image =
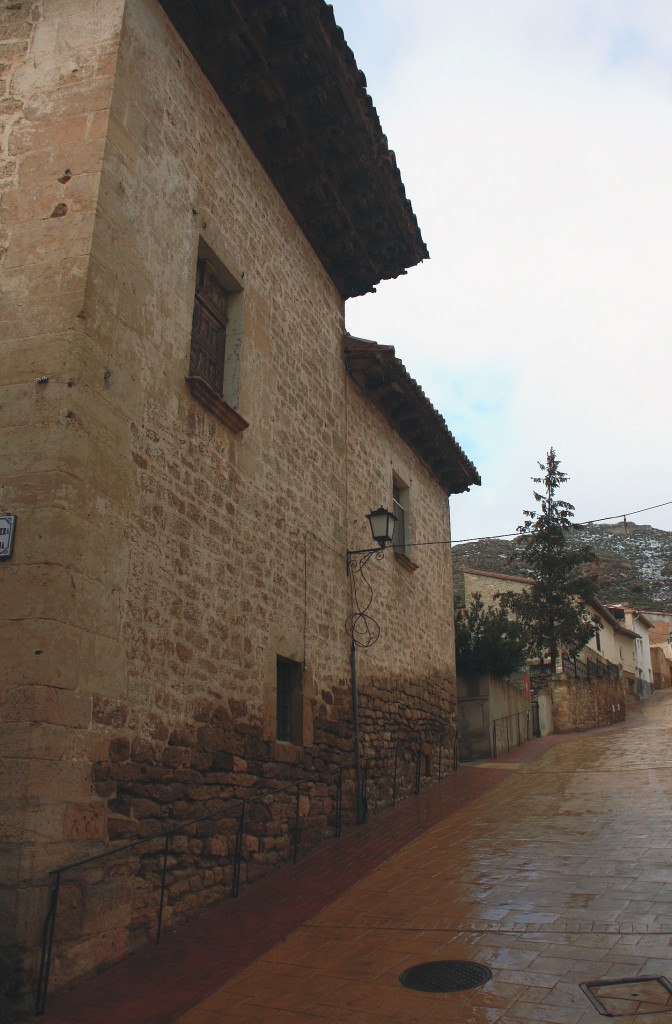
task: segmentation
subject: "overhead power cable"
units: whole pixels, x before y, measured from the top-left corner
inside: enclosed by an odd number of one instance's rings
[[[512,532],[493,535],[486,535],[456,540],[444,540],[413,543],[404,545],[404,547],[415,547],[449,545],[453,545],[476,542],[485,540],[506,539],[520,535],[517,530]],[[627,517],[636,515],[663,507],[672,505],[672,500],[627,513],[592,519],[572,524],[572,528],[576,528],[591,525],[595,523],[613,520],[622,520],[627,521]]]
[[[642,509],[616,516],[610,516],[597,519],[593,519],[587,520],[581,523],[573,524],[573,526],[577,526],[590,525],[594,523],[610,520],[621,519],[625,520],[628,516],[632,516],[640,514],[644,512],[664,507],[668,505],[672,505],[672,501],[668,501]]]

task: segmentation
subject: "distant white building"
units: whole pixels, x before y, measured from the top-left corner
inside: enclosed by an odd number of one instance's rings
[[[636,695],[641,698],[652,694],[654,687],[654,681],[649,636],[649,632],[654,624],[641,612],[622,604],[611,604],[606,606],[616,620],[623,623],[626,628],[637,634],[637,641],[628,650],[632,650],[632,664],[623,663],[624,670],[634,676]]]

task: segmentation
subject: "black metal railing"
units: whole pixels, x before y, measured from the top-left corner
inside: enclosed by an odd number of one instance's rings
[[[528,709],[510,715],[495,719],[492,728],[492,757],[496,758],[500,749],[508,752],[513,747],[518,747],[524,742],[531,739],[531,719],[530,710]]]
[[[617,681],[621,675],[621,670],[618,666],[599,656],[592,656],[587,655],[583,658],[572,657],[562,654],[562,670],[565,675],[573,676],[578,679],[588,681],[602,679]]]
[[[78,917],[73,909],[91,901],[98,915],[106,897],[94,898],[95,886],[115,879],[107,898],[109,913],[126,913],[129,919],[121,927],[134,930],[136,947],[140,932],[148,942],[150,920],[155,917],[155,944],[160,942],[166,908],[172,893],[180,895],[186,890],[205,888],[202,875],[207,874],[214,901],[229,892],[233,898],[239,895],[243,864],[247,865],[250,880],[255,874],[254,852],[265,849],[265,860],[256,873],[261,874],[272,862],[291,859],[296,864],[300,850],[315,847],[330,831],[339,838],[345,820],[355,821],[355,762],[315,773],[249,797],[230,796],[219,809],[48,872],[52,886],[42,932],[42,945],[35,1014],[44,1015],[56,938],[57,911],[69,878],[78,871],[91,876],[83,880],[68,902],[69,918]],[[440,782],[445,773],[458,767],[458,726],[449,725],[443,730],[360,758],[364,817],[390,806],[406,795],[421,793],[423,779]],[[65,928],[64,940],[78,941],[70,919]],[[314,823],[307,822],[309,805],[318,807]],[[96,916],[96,933],[100,926]]]

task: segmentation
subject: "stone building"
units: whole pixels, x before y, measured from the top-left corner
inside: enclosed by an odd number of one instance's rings
[[[52,870],[222,807],[224,801],[353,760],[350,642],[343,626],[352,608],[345,550],[371,545],[364,514],[382,504],[404,513],[395,551],[371,567],[381,639],[358,660],[363,755],[444,726],[455,709],[450,547],[420,545],[449,535],[449,496],[479,482],[477,472],[392,349],[345,335],[343,302],[418,263],[428,255],[364,82],[328,4],[157,0],[25,0],[2,7],[5,107],[10,113],[2,157],[3,209],[2,513],[17,516],[13,557],[2,561],[2,941],[12,997],[32,987]],[[155,919],[155,865],[140,852],[107,872],[63,875],[52,966],[55,985],[112,960],[145,941]],[[187,915],[228,889],[235,829],[227,818],[217,832],[184,834],[172,844],[167,913]],[[264,831],[241,836],[248,879],[289,854],[287,819],[269,817]],[[317,811],[315,830],[331,830],[329,788],[301,799],[301,816]]]
[[[654,685],[655,689],[666,689],[672,687],[672,644],[668,643],[661,644],[652,644],[650,649],[652,665]]]
[[[672,612],[666,612],[658,610],[645,610],[643,613],[651,625],[650,629],[648,632],[651,644],[668,644],[672,642]]]
[[[630,628],[621,615],[614,615],[615,606],[602,604],[596,597],[589,604],[589,613],[600,621],[600,626],[581,653],[581,658],[585,661],[586,657],[593,657],[596,663],[604,661],[610,663],[622,675],[631,676],[635,658],[635,645],[638,639],[638,634]],[[479,593],[486,605],[496,603],[498,595],[504,591],[522,592],[529,586],[530,580],[525,577],[508,575],[470,568],[465,568],[463,573],[464,583],[465,603],[468,603],[475,594]]]
[[[538,659],[527,666],[536,695],[541,733],[576,731],[607,725],[624,719],[631,675],[629,667],[639,636],[597,599],[593,597],[588,606],[589,613],[600,624],[588,643],[574,659],[562,654],[551,672],[550,665],[540,666]],[[480,594],[485,606],[497,603],[499,594],[505,591],[522,592],[531,584],[529,578],[464,567],[462,575],[465,604],[469,603],[475,594]],[[480,683],[475,693],[469,694],[471,719],[465,718],[465,711],[461,708],[461,720],[474,734],[478,734],[480,722],[487,720],[485,709],[481,710],[478,703],[488,694]],[[458,695],[466,697],[464,681],[458,679]]]
[[[646,610],[643,614],[651,624],[649,632],[650,650],[654,683],[655,689],[662,689],[672,687],[672,613],[668,612]]]

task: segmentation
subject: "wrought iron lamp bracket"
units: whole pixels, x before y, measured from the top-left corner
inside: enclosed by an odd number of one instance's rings
[[[345,627],[354,647],[368,648],[376,642],[380,635],[380,625],[368,612],[374,598],[374,591],[364,571],[371,558],[383,560],[385,547],[347,551],[346,565],[348,574],[351,580],[352,601],[353,613],[346,619]],[[358,588],[358,579],[362,581],[363,587]]]
[[[384,557],[385,548],[378,547],[376,548],[354,550],[348,550],[346,554],[346,571],[348,575],[355,573],[361,573],[373,555],[379,560]]]

